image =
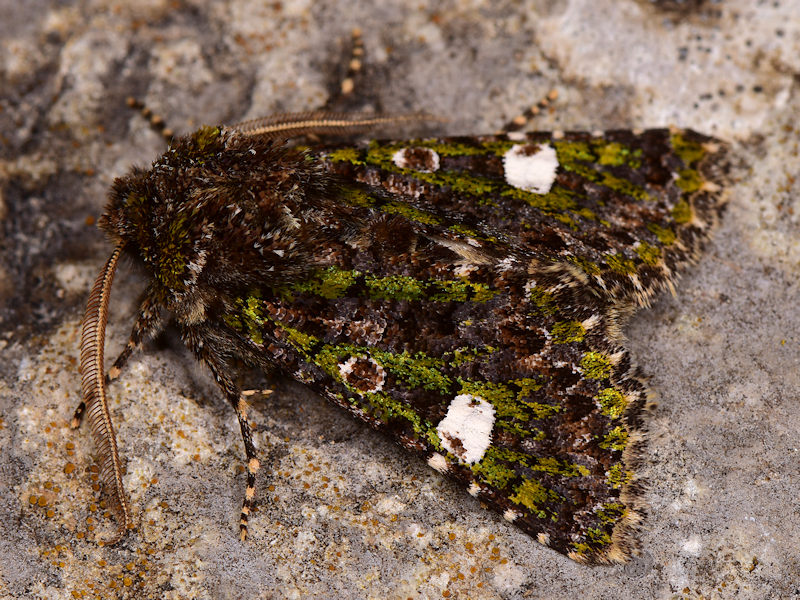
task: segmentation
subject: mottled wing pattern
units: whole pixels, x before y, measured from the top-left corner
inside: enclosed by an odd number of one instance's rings
[[[307,160],[321,163],[337,180],[339,214],[331,218],[324,248],[311,272],[275,294],[257,288],[237,299],[222,320],[279,368],[421,455],[436,469],[461,481],[473,494],[545,544],[583,562],[622,561],[636,551],[635,530],[643,515],[636,469],[643,441],[641,414],[645,391],[620,340],[619,319],[673,281],[679,269],[694,258],[723,205],[724,149],[717,141],[689,131],[652,130],[643,132],[567,133],[370,143],[368,147],[308,149]]]

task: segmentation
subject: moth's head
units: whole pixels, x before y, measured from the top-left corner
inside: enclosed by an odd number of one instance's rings
[[[295,255],[314,241],[308,234],[303,245],[297,237],[306,230],[300,220],[307,219],[319,228],[312,210],[314,204],[332,196],[332,187],[319,164],[308,160],[303,153],[288,148],[281,141],[214,127],[203,127],[191,135],[179,139],[148,169],[135,169],[114,182],[100,225],[114,244],[142,263],[152,276],[152,283],[168,296],[180,299],[195,286],[211,280],[214,286],[227,282],[236,285],[260,284],[292,275],[302,263]]]
[[[214,163],[225,149],[224,137],[219,128],[203,127],[190,136],[179,139],[148,169],[135,168],[128,174],[115,180],[109,196],[109,201],[99,223],[115,245],[123,247],[128,255],[140,259],[158,282],[171,291],[182,291],[191,280],[192,266],[201,250],[200,243],[205,231],[212,226],[207,220],[204,198],[198,194],[196,182],[214,171]]]

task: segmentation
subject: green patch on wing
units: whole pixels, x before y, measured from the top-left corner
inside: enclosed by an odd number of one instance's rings
[[[676,233],[670,228],[661,226],[655,223],[647,223],[647,229],[656,236],[661,244],[668,246],[672,244],[676,241],[677,237]]]
[[[551,316],[555,314],[560,310],[553,294],[545,290],[538,286],[534,286],[529,293],[529,297],[538,310],[545,316]]]
[[[612,371],[612,364],[607,356],[599,352],[590,351],[584,354],[580,362],[580,366],[586,378],[600,380],[608,378]]]
[[[426,283],[422,281],[408,276],[394,275],[381,277],[369,274],[364,276],[364,284],[367,290],[367,296],[373,300],[402,300],[409,301],[422,299],[425,294]]]
[[[488,448],[482,459],[470,468],[480,481],[500,489],[504,488],[512,481],[519,478],[522,471],[535,471],[558,478],[586,477],[590,474],[589,468],[551,457],[537,457],[517,451],[492,445]]]
[[[610,270],[621,275],[628,275],[633,274],[637,271],[633,260],[627,258],[623,255],[619,253],[618,253],[605,257],[605,261]]]
[[[429,212],[421,210],[405,202],[398,200],[393,200],[382,206],[381,210],[389,214],[395,214],[403,216],[410,220],[429,225],[438,225],[442,223],[442,219]]]
[[[641,242],[634,246],[635,253],[636,252],[644,264],[650,266],[656,266],[661,259],[662,255],[661,249],[646,242]]]
[[[358,272],[350,270],[345,270],[334,267],[330,267],[327,269],[316,272],[305,281],[295,284],[293,289],[298,292],[307,294],[320,296],[327,299],[334,299],[343,297],[348,289],[354,285]]]
[[[617,463],[612,465],[607,474],[607,481],[610,487],[614,489],[619,489],[630,481],[633,477],[633,472],[625,469],[623,463]]]
[[[549,518],[553,520],[557,520],[557,515],[551,507],[565,501],[565,499],[558,493],[546,487],[534,479],[527,479],[514,489],[514,494],[509,497],[511,501],[524,507],[537,517],[542,519]]]
[[[597,166],[625,165],[636,169],[641,164],[636,151],[621,152],[623,148],[620,144],[605,142],[598,140],[594,143],[578,141],[559,140],[554,143],[560,167],[566,171],[574,173],[588,180],[601,185],[617,193],[626,195],[638,201],[650,201],[654,198],[644,189],[625,178],[617,175],[606,169],[598,169]],[[605,162],[600,164],[601,156]]]
[[[628,403],[625,397],[621,392],[614,388],[604,388],[599,392],[595,398],[599,405],[602,413],[612,419],[620,418],[624,413],[627,407]]]
[[[595,512],[601,522],[606,524],[619,522],[627,512],[626,506],[619,502],[610,502],[597,509]]]
[[[315,271],[304,281],[294,284],[292,291],[321,297],[331,300],[351,295],[364,296],[377,301],[393,300],[402,301],[411,301],[422,300],[438,302],[487,302],[500,293],[481,283],[473,283],[465,279],[449,280],[422,280],[402,275],[378,276],[353,270],[346,270],[333,266],[325,269]]]
[[[571,320],[569,321],[560,321],[555,323],[550,329],[550,333],[553,343],[557,344],[561,344],[577,342],[582,342],[587,331],[579,321]]]
[[[622,426],[617,426],[610,430],[602,439],[599,444],[600,448],[621,451],[627,446],[629,435],[628,430]]]
[[[671,212],[672,216],[676,223],[683,224],[690,222],[693,217],[692,208],[686,200],[680,200],[673,208]]]
[[[497,348],[490,346],[484,346],[480,348],[476,348],[464,346],[465,347],[458,348],[452,351],[452,357],[447,362],[453,367],[458,367],[467,364],[484,360],[488,356],[497,351]]]
[[[701,160],[706,154],[706,150],[701,143],[693,141],[687,139],[683,133],[678,133],[671,136],[671,143],[673,150],[677,156],[681,158],[685,165],[690,166]]]

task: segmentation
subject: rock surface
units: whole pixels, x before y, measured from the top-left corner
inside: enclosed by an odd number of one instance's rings
[[[0,7],[0,267],[0,598],[581,598],[800,598],[800,514],[796,495],[800,472],[799,350],[800,196],[798,145],[800,22],[794,1],[532,0],[525,2],[400,2],[148,0],[131,4],[113,1],[1,0]],[[254,399],[252,415],[263,460],[259,482],[260,510],[251,518],[251,541],[240,543],[236,528],[243,484],[241,443],[234,417],[205,373],[170,335],[138,354],[110,391],[129,492],[140,528],[117,547],[101,547],[95,539],[113,528],[92,485],[93,446],[87,428],[72,432],[67,425],[80,396],[76,357],[82,303],[110,249],[94,225],[110,182],[134,164],[148,164],[164,144],[123,102],[128,95],[143,99],[180,132],[197,126],[321,106],[340,77],[348,34],[356,26],[363,29],[367,55],[362,95],[368,108],[389,112],[425,111],[450,117],[444,133],[489,133],[552,89],[558,89],[557,111],[546,111],[534,125],[540,129],[687,126],[731,141],[742,161],[725,220],[698,265],[679,283],[677,297],[662,297],[626,328],[634,356],[648,375],[656,400],[648,465],[650,516],[642,537],[644,556],[623,567],[583,568],[537,544],[413,457],[297,385],[277,379],[272,396]],[[106,356],[117,354],[125,343],[142,284],[123,264],[115,285]]]

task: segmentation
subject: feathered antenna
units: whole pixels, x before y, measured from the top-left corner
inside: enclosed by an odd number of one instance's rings
[[[321,111],[310,111],[294,113],[282,113],[232,124],[229,128],[246,135],[255,136],[264,136],[269,139],[283,139],[304,135],[317,134],[326,135],[354,133],[366,131],[382,126],[406,123],[433,121],[442,122],[446,120],[423,113],[415,113],[403,115],[359,114],[352,114]]]
[[[132,525],[132,519],[122,480],[122,472],[114,429],[105,391],[104,358],[104,346],[110,291],[118,260],[123,250],[122,246],[117,246],[98,276],[89,297],[82,327],[80,354],[81,384],[84,402],[87,407],[88,418],[100,461],[100,474],[104,489],[110,498],[110,508],[117,518],[118,524],[117,535],[104,543],[109,544],[116,543]]]

